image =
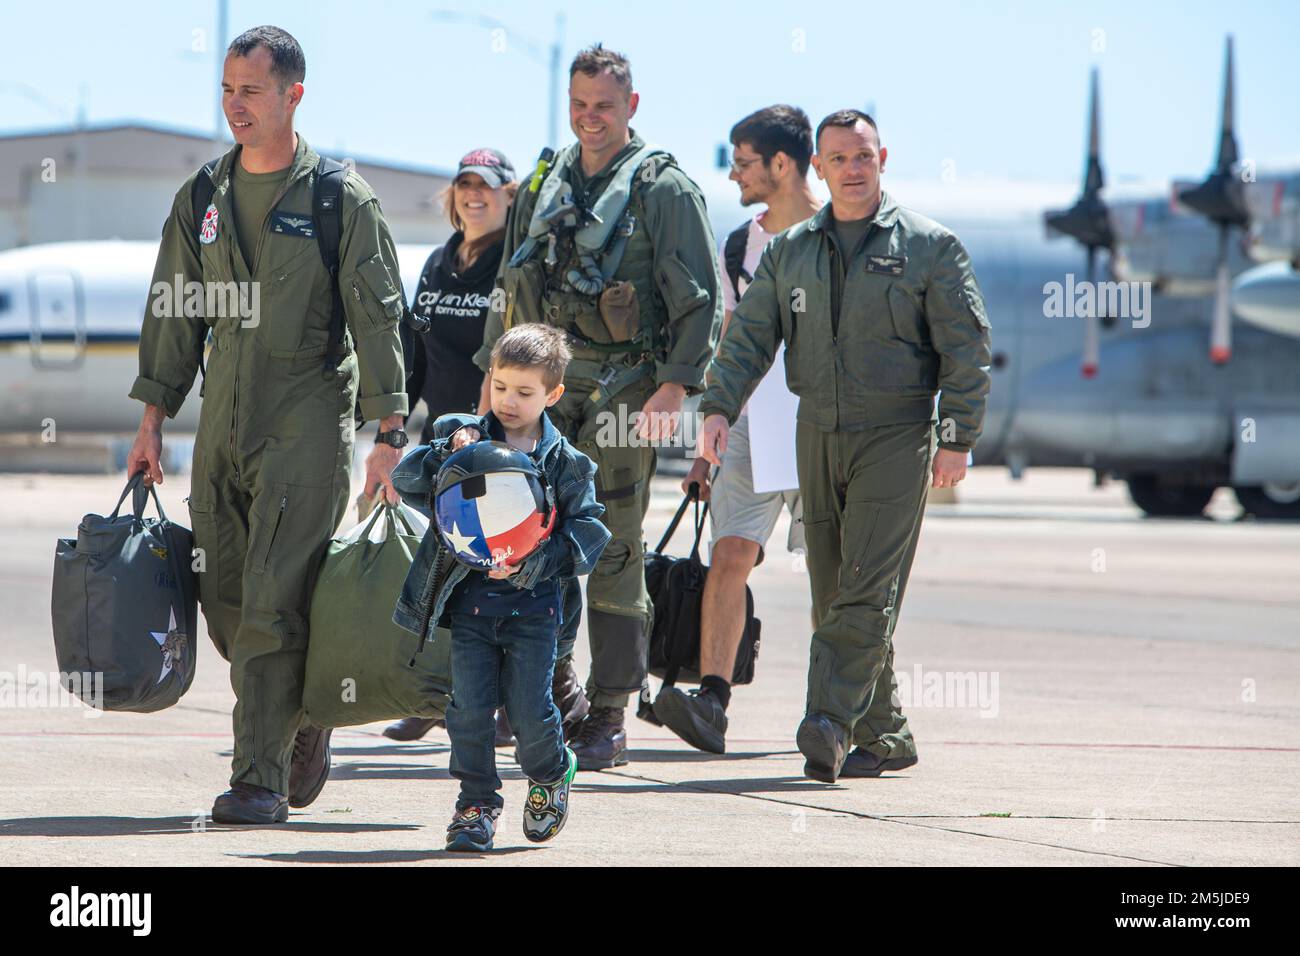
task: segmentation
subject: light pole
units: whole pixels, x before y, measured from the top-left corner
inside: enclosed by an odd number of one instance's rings
[[[549,70],[548,143],[552,148],[558,149],[559,131],[558,101],[563,49],[563,38],[565,19],[563,13],[556,13],[554,39],[551,44],[545,45],[514,29],[504,22],[490,15],[444,10],[431,11],[430,16],[437,21],[455,23],[469,23],[493,30],[501,30],[517,41],[526,54],[534,60],[547,66]]]

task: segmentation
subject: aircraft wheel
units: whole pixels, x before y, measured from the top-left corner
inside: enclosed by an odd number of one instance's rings
[[[1189,484],[1159,475],[1132,475],[1126,480],[1130,496],[1134,503],[1148,515],[1158,517],[1195,517],[1201,515],[1216,490],[1215,486]]]
[[[1300,520],[1300,481],[1285,483],[1270,483],[1260,486],[1234,487],[1233,491],[1239,503],[1245,512],[1259,518]]]

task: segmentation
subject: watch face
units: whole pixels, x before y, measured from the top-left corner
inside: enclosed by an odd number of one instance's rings
[[[408,436],[404,431],[392,431],[380,433],[377,437],[378,441],[396,448],[403,448],[408,442]]]

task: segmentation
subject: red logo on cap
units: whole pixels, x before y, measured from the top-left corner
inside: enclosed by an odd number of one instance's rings
[[[501,163],[498,157],[490,151],[485,149],[481,149],[473,151],[462,158],[460,162],[460,166],[499,166]]]

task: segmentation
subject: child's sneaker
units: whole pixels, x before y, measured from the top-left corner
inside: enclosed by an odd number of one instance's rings
[[[565,753],[567,766],[564,774],[556,781],[549,783],[541,783],[530,780],[530,787],[523,814],[523,827],[526,838],[532,842],[544,842],[554,837],[563,827],[567,817],[567,807],[571,784],[577,771],[577,758],[573,751],[566,746]]]
[[[452,852],[480,852],[492,849],[496,821],[500,813],[499,808],[476,804],[471,804],[456,811],[447,831],[446,842],[446,850]]]

